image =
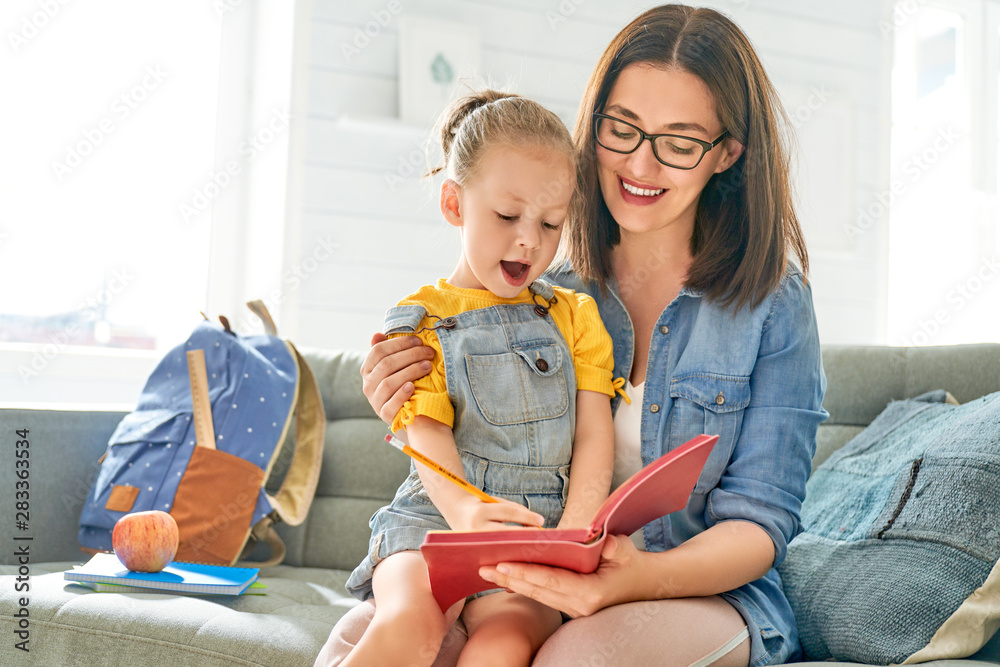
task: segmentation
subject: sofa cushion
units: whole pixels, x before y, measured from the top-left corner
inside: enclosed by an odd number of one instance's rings
[[[808,483],[802,514],[803,533],[790,543],[787,558],[779,570],[798,622],[803,649],[810,660],[832,659],[877,664],[900,663],[935,640],[938,646],[950,646],[950,654],[936,651],[935,658],[962,657],[976,653],[1000,625],[996,600],[1000,598],[1000,577],[988,578],[1000,555],[1000,392],[960,406],[944,404],[944,391],[930,396],[892,403],[870,426],[821,465]],[[951,638],[934,636],[967,600],[987,612],[966,609],[980,626],[978,633],[969,633],[960,618],[950,624],[960,628]]]
[[[27,429],[30,446],[30,511],[33,529],[44,526],[45,538],[34,540],[31,547],[32,562],[61,561],[82,556],[77,537],[82,506],[100,469],[99,458],[106,449],[109,437],[126,413],[121,411],[104,411],[81,409],[5,409],[0,412],[0,429],[7,434],[19,429]],[[13,481],[9,492],[0,494],[0,516],[14,518],[17,498],[13,492]],[[13,445],[0,451],[0,469],[13,471],[15,462]],[[15,559],[0,556],[0,563],[15,563]]]
[[[263,569],[259,580],[267,586],[267,595],[221,596],[183,596],[157,593],[141,594],[98,593],[64,580],[62,572],[74,564],[69,562],[32,565],[29,610],[29,654],[15,648],[18,602],[13,583],[16,566],[0,566],[0,630],[7,639],[0,647],[0,665],[72,665],[76,664],[127,665],[234,665],[280,667],[310,667],[335,623],[356,601],[343,591],[348,571],[279,566]]]

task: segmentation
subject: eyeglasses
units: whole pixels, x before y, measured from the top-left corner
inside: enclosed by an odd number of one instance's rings
[[[636,151],[645,139],[650,141],[655,158],[664,165],[683,170],[694,169],[699,165],[705,154],[720,143],[729,134],[727,130],[712,142],[676,134],[648,134],[636,126],[614,117],[594,112],[593,117],[594,137],[598,144],[606,149],[618,153],[627,154]]]

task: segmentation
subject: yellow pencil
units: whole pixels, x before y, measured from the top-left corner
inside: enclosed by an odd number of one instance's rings
[[[497,503],[499,501],[461,478],[445,468],[404,443],[393,435],[389,433],[384,440],[409,456],[446,478],[467,492],[475,496],[484,502],[491,503]]]

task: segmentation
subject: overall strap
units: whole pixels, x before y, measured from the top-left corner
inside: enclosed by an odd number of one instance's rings
[[[548,301],[552,299],[554,295],[554,289],[551,284],[540,278],[538,278],[529,286],[529,290],[533,293]]]
[[[417,305],[403,305],[393,307],[387,310],[385,317],[384,332],[387,335],[395,333],[414,333],[426,314],[426,310],[423,306]]]

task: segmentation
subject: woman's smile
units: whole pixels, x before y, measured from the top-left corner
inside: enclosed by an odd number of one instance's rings
[[[639,183],[620,176],[618,178],[622,197],[626,203],[642,206],[653,204],[660,200],[668,190],[664,188],[657,188],[651,185]]]

